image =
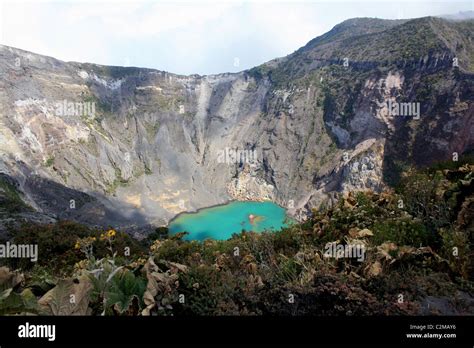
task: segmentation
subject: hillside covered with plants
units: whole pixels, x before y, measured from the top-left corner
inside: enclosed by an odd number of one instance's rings
[[[31,314],[58,315],[333,315],[401,315],[434,314],[457,315],[474,314],[473,250],[474,214],[474,161],[463,160],[421,170],[406,170],[397,186],[380,194],[371,191],[352,193],[340,199],[336,206],[315,210],[308,220],[275,233],[241,233],[225,241],[207,240],[203,242],[182,240],[183,234],[168,236],[165,228],[159,228],[142,241],[135,240],[125,233],[111,229],[97,230],[65,220],[54,224],[28,225],[11,229],[9,239],[13,244],[39,244],[39,257],[36,263],[21,259],[0,259],[0,315]],[[327,243],[365,246],[365,259],[324,257]]]

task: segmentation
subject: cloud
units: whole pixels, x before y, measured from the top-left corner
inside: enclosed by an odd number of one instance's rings
[[[225,15],[237,5],[236,3],[216,2],[191,3],[179,2],[174,3],[162,2],[155,3],[144,1],[138,1],[113,4],[109,3],[100,3],[92,5],[89,3],[80,3],[74,4],[66,12],[66,19],[73,23],[80,23],[85,20],[92,18],[100,19],[102,26],[112,34],[119,37],[130,38],[140,37],[141,38],[152,37],[185,27],[191,28],[202,24]]]
[[[399,17],[402,9],[404,18],[433,14],[450,13],[472,8],[471,1],[459,3],[454,2],[438,3],[426,6],[426,2],[403,2],[403,6],[388,0],[384,2],[328,1],[289,2],[267,0],[258,2],[242,1],[149,1],[145,0],[59,1],[21,1],[0,0],[0,43],[51,56],[61,59],[111,65],[130,65],[154,68],[185,74],[197,73],[205,74],[246,69],[274,58],[288,54],[302,46],[315,37],[329,30],[336,24],[347,18],[366,16],[389,18]],[[239,58],[240,66],[234,66],[234,58]]]

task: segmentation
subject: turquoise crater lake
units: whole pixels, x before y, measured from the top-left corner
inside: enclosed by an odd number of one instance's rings
[[[287,217],[285,209],[271,202],[266,202],[236,201],[225,205],[218,206],[202,209],[195,213],[183,213],[170,222],[169,229],[170,234],[175,234],[181,232],[188,232],[189,234],[184,239],[201,241],[207,239],[223,240],[231,238],[232,234],[244,231],[262,232],[266,230],[277,231],[283,227],[287,227],[290,221]]]

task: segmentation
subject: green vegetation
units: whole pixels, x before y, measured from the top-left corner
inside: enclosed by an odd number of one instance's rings
[[[160,125],[161,124],[157,121],[153,122],[145,122],[144,125],[147,135],[147,140],[151,143],[153,143],[155,137],[159,129]]]
[[[44,166],[46,167],[50,167],[54,164],[55,158],[54,156],[51,156],[45,161]]]
[[[111,66],[98,65],[94,64],[87,63],[83,64],[83,65],[87,71],[91,71],[100,76],[104,76],[109,77],[113,79],[120,79],[125,78],[129,76],[137,76],[141,73],[148,69],[139,68],[133,67]]]
[[[129,180],[127,180],[123,179],[121,169],[117,167],[115,167],[115,177],[114,181],[107,186],[106,191],[108,194],[112,194],[116,192],[117,188],[121,186],[125,186],[129,184]]]
[[[152,170],[146,165],[145,166],[145,175],[149,175],[153,174]]]
[[[440,19],[429,17],[412,20],[402,24],[378,33],[373,33],[346,38],[342,43],[333,53],[331,57],[336,58],[348,57],[352,61],[385,61],[387,56],[390,56],[390,61],[417,60],[429,53],[433,53],[444,49],[443,43],[437,35],[434,26],[445,26],[444,22]],[[403,41],[399,40],[403,37]]]
[[[258,81],[262,79],[269,74],[272,69],[271,68],[268,64],[262,64],[262,65],[252,68],[248,71],[248,74],[252,77]]]
[[[410,315],[423,313],[421,302],[428,296],[455,298],[460,291],[467,294],[474,290],[472,279],[474,269],[472,248],[473,236],[473,164],[457,163],[416,171],[412,170],[402,173],[399,185],[394,189],[379,194],[372,192],[357,192],[341,198],[336,206],[315,210],[310,220],[275,233],[241,233],[225,241],[207,240],[203,242],[182,240],[184,233],[168,237],[166,228],[158,228],[141,242],[115,230],[97,231],[68,221],[52,225],[24,226],[11,232],[14,243],[39,243],[39,263],[33,264],[4,259],[5,267],[0,267],[0,313],[7,314],[31,313],[35,314],[142,315]],[[326,245],[334,242],[344,245],[364,245],[364,260],[360,262],[354,258],[325,258]],[[449,307],[460,313],[467,313],[471,310],[461,302],[453,300]],[[79,300],[75,305],[66,303],[73,292]],[[404,301],[398,301],[402,293]]]
[[[113,113],[112,112],[112,101],[107,101],[99,99],[98,97],[90,92],[87,94],[83,93],[82,96],[82,101],[85,103],[91,103],[95,104],[96,114],[97,115],[90,115],[84,116],[87,118],[94,118],[100,125],[100,120],[107,114]]]
[[[0,174],[0,214],[7,214],[16,213],[27,210],[31,210],[31,208],[24,203],[14,185],[4,176]]]

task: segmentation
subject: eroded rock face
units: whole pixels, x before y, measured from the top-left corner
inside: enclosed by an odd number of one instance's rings
[[[469,61],[455,71],[449,63],[456,52],[450,47],[442,47],[412,64],[380,61],[355,61],[346,66],[335,56],[346,37],[343,26],[320,42],[310,42],[307,47],[287,57],[241,73],[206,76],[181,76],[151,69],[108,67],[90,64],[69,63],[0,45],[0,170],[17,181],[24,200],[39,212],[92,224],[121,226],[164,225],[176,214],[233,200],[274,200],[295,215],[303,220],[312,207],[336,199],[338,194],[356,190],[380,190],[385,186],[384,175],[397,163],[425,164],[450,158],[455,150],[458,154],[471,150],[474,141],[473,112],[473,83]],[[421,103],[421,119],[394,117],[387,111],[387,103],[406,100]],[[406,23],[391,23],[381,30],[391,31]]]

